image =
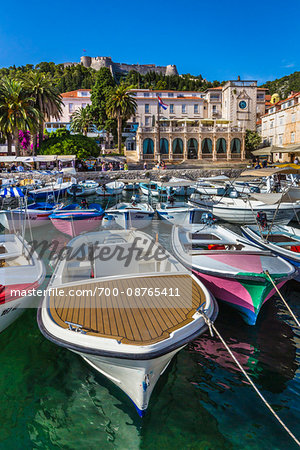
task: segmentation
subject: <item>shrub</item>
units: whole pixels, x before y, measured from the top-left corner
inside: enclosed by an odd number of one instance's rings
[[[42,142],[39,152],[40,154],[57,155],[75,155],[78,159],[87,158],[91,156],[95,157],[99,156],[99,148],[97,144],[94,139],[84,136],[80,134],[74,135],[70,134],[66,129],[63,133],[51,133],[50,137]]]

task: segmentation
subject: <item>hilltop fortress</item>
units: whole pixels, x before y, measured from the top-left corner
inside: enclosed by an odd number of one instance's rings
[[[98,70],[103,67],[108,67],[113,75],[118,74],[126,74],[133,70],[143,75],[144,75],[150,72],[154,72],[159,73],[165,75],[179,75],[176,66],[177,65],[157,66],[154,64],[145,64],[143,65],[135,64],[117,63],[112,61],[111,57],[103,56],[94,57],[86,56],[82,56],[79,63],[86,67],[90,67],[96,70]],[[65,63],[64,66],[76,65],[76,63]]]

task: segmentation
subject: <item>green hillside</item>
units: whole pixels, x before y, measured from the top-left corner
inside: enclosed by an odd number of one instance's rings
[[[273,81],[269,81],[262,85],[261,87],[265,87],[269,89],[270,94],[278,93],[281,98],[282,99],[287,98],[291,91],[298,92],[300,91],[300,72],[295,72],[291,74],[275,80]]]

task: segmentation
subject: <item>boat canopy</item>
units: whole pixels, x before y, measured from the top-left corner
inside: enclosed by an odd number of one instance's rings
[[[295,202],[300,199],[299,198],[299,194],[297,195],[295,191],[293,194],[293,190],[289,190],[281,193],[252,193],[250,199],[254,199],[255,200],[260,201],[268,205],[273,205],[279,203],[285,202],[286,203],[291,203]]]
[[[159,181],[155,182],[158,186],[165,187],[171,187],[188,186],[186,187],[193,185],[191,184],[195,184],[195,181],[191,180],[184,180],[182,181],[167,181],[169,182]]]
[[[0,194],[1,197],[4,198],[9,198],[9,197],[13,198],[17,198],[24,197],[24,194],[20,188],[14,187],[7,187],[9,188],[5,188],[1,189]]]
[[[143,183],[149,183],[151,182],[150,178],[142,178],[126,179],[122,179],[118,178],[118,179],[114,181],[124,182],[122,183],[126,184]]]
[[[247,170],[241,173],[239,177],[252,177],[259,178],[268,177],[277,174],[300,174],[300,166],[295,164],[290,164],[288,165],[283,167],[267,168],[257,169]]]

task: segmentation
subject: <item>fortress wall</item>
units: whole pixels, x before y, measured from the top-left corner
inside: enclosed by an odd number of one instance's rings
[[[109,68],[113,72],[121,72],[125,73],[134,70],[144,75],[152,71],[158,73],[165,75],[174,75],[178,74],[177,69],[175,65],[161,66],[157,66],[153,64],[142,65],[136,64],[116,63],[112,61],[111,57],[98,57],[82,56],[80,62],[86,67],[90,67],[96,70],[100,70],[100,68],[105,67]]]

